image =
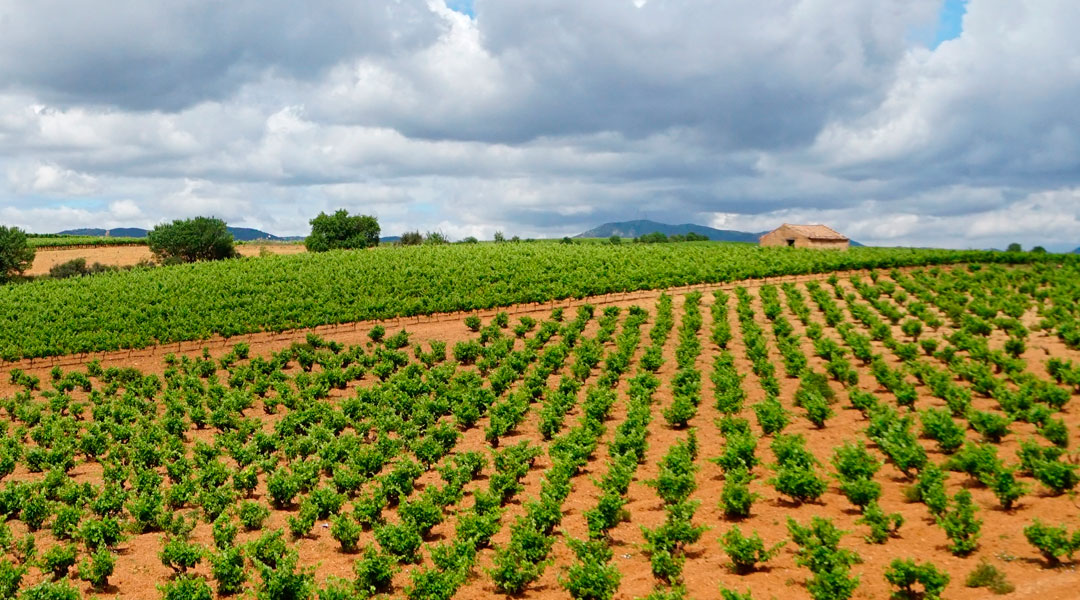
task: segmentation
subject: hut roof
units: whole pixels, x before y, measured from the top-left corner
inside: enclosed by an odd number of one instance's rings
[[[807,224],[803,225],[793,224],[784,224],[783,226],[791,229],[805,236],[810,239],[823,240],[847,241],[848,238],[825,225],[819,224]]]

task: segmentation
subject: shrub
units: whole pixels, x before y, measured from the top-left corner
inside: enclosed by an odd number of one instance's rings
[[[204,578],[195,576],[191,576],[183,575],[158,587],[161,593],[162,600],[213,600],[213,595],[212,590]]]
[[[411,524],[387,524],[375,529],[375,538],[383,550],[397,558],[399,562],[408,563],[417,563],[420,559],[418,552],[423,542],[421,535]]]
[[[4,283],[16,276],[22,275],[25,271],[31,267],[35,256],[35,249],[30,246],[25,232],[20,229],[13,227],[0,226],[0,283]]]
[[[953,497],[951,510],[947,510],[937,518],[938,523],[945,531],[951,542],[949,549],[954,555],[965,556],[974,551],[978,546],[978,542],[982,521],[975,518],[975,510],[971,494],[968,490],[961,490]]]
[[[358,249],[372,247],[379,245],[380,228],[376,217],[364,215],[358,215],[350,216],[346,209],[340,209],[332,215],[321,213],[310,221],[312,228],[310,235],[305,239],[305,246],[309,252],[322,252],[337,249]]]
[[[986,587],[993,593],[998,595],[1010,593],[1015,590],[1015,586],[1006,580],[1005,574],[984,559],[968,576],[965,581],[965,586],[975,588]]]
[[[350,553],[355,552],[363,528],[350,516],[346,514],[340,514],[333,517],[332,524],[330,529],[331,535],[340,545],[343,552]]]
[[[753,502],[761,496],[750,491],[749,484],[753,477],[747,469],[742,467],[737,467],[726,472],[724,483],[721,493],[720,506],[726,517],[730,519],[740,519],[749,517]]]
[[[26,565],[15,565],[6,558],[0,559],[0,598],[10,599],[15,598],[19,587],[27,570]]]
[[[421,245],[424,241],[424,236],[417,230],[402,233],[397,245],[406,246]]]
[[[372,595],[388,592],[390,590],[395,569],[395,562],[393,557],[386,553],[379,553],[373,546],[369,545],[364,549],[362,558],[354,562],[355,584],[356,588],[361,594]]]
[[[1080,548],[1080,529],[1070,536],[1064,526],[1051,526],[1045,525],[1036,519],[1032,524],[1024,528],[1023,532],[1028,542],[1038,550],[1051,566],[1056,566],[1060,561],[1060,557],[1067,557],[1071,560],[1074,552]]]
[[[248,531],[253,531],[261,529],[263,524],[270,514],[269,508],[265,505],[257,501],[249,500],[241,503],[238,510],[238,514],[241,525]]]
[[[111,552],[104,546],[102,546],[88,558],[84,558],[79,567],[79,578],[91,584],[96,590],[100,590],[108,584],[108,577],[112,575],[115,567],[115,558]]]
[[[903,517],[898,513],[889,514],[885,513],[878,503],[874,501],[866,505],[863,509],[863,514],[855,523],[867,525],[870,529],[869,535],[865,536],[866,541],[871,543],[882,544],[891,536],[895,536],[904,521]]]
[[[59,579],[66,576],[70,568],[76,564],[77,554],[77,547],[73,544],[57,544],[48,549],[43,555],[41,565],[43,570],[51,574],[54,579]]]
[[[216,582],[219,596],[227,596],[242,592],[247,579],[247,575],[244,565],[244,557],[239,548],[231,547],[223,549],[220,553],[211,555],[211,574]]]
[[[577,562],[569,567],[563,576],[559,576],[559,584],[576,600],[612,600],[621,579],[621,573],[616,566],[609,564],[613,554],[610,549],[604,542],[591,542],[567,538],[567,542],[577,557]]]
[[[19,596],[19,600],[82,600],[82,595],[68,580],[63,580],[58,582],[50,582],[46,581],[25,590]]]
[[[894,559],[884,574],[885,580],[899,589],[890,596],[895,600],[939,600],[944,589],[950,581],[949,575],[940,571],[931,563],[917,563],[911,559]],[[918,583],[922,588],[921,593],[916,591],[914,587]]]
[[[96,262],[88,266],[86,259],[81,257],[52,266],[49,271],[49,277],[55,279],[63,279],[82,276],[115,270],[115,267],[110,267]]]
[[[724,550],[732,560],[732,567],[735,572],[741,574],[752,572],[756,567],[757,563],[764,563],[777,554],[786,541],[782,541],[767,550],[759,535],[755,532],[749,537],[743,536],[737,525],[732,527],[720,540]]]
[[[295,551],[291,551],[282,556],[274,567],[264,565],[260,566],[261,581],[256,594],[257,600],[303,600],[309,598],[313,584],[314,576],[311,570],[297,570],[297,555]]]
[[[827,482],[816,474],[813,467],[800,464],[780,464],[777,469],[775,476],[767,480],[781,494],[789,496],[796,502],[800,503],[814,501],[827,491]]]
[[[166,540],[159,555],[162,564],[170,568],[175,572],[184,572],[201,562],[204,554],[203,547],[182,537],[172,537]]]
[[[176,220],[169,224],[160,224],[148,233],[149,248],[157,260],[164,263],[183,262],[193,262],[203,260],[217,260],[235,257],[237,253],[235,249],[232,235],[228,230],[224,221],[215,218],[197,217],[192,219]]]

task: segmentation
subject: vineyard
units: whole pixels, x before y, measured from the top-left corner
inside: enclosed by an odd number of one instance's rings
[[[534,243],[395,248],[233,260],[60,280],[42,280],[16,286],[0,286],[0,361],[143,347],[159,344],[264,331],[274,331],[441,312],[464,311],[628,291],[784,275],[828,272],[845,269],[882,268],[967,262],[998,262],[1060,260],[1050,255],[972,251],[858,248],[845,252],[823,252],[714,243],[596,245]]]
[[[128,246],[135,245],[145,246],[148,242],[146,238],[107,237],[97,236],[63,235],[57,234],[37,234],[29,236],[28,242],[32,247],[49,249],[54,248],[83,247]]]
[[[367,323],[348,336],[318,336],[258,354],[244,341],[189,354],[165,354],[153,366],[91,361],[77,368],[11,370],[0,384],[0,549],[0,598],[168,598],[346,599],[375,597],[470,600],[495,596],[552,599],[980,598],[1011,591],[1017,597],[1072,598],[1080,579],[1071,562],[1080,545],[1074,397],[1080,390],[1080,273],[1075,263],[985,264],[1005,254],[865,251],[813,253],[690,244],[683,248],[612,249],[592,246],[504,251],[449,248],[276,258],[159,270],[0,291],[7,356],[39,356],[104,346],[102,335],[116,322],[117,347],[182,339],[184,323],[198,336],[438,310],[462,310],[698,282],[875,267],[868,275],[823,275],[813,281],[775,285],[743,280],[727,291],[657,294],[654,300],[471,315],[419,333]],[[972,263],[899,270],[904,264]],[[111,300],[86,309],[93,295]],[[266,307],[253,302],[262,285]]]

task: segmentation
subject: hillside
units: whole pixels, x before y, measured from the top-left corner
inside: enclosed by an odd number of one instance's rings
[[[710,240],[719,241],[756,243],[761,233],[755,233],[731,230],[724,230],[693,224],[670,225],[650,220],[636,220],[630,221],[608,223],[574,236],[580,238],[606,238],[615,235],[628,238],[633,238],[650,233],[659,232],[668,236],[692,233],[707,236]]]

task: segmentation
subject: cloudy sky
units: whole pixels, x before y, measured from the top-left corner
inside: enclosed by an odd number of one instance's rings
[[[322,0],[317,11],[293,0],[37,0],[0,0],[0,222],[46,233],[73,227],[151,226],[166,219],[208,214],[281,235],[305,234],[312,215],[341,207],[379,217],[385,235],[416,229],[489,238],[497,230],[532,238],[574,234],[607,221],[646,218],[760,232],[786,222],[825,222],[867,244],[998,248],[1012,241],[1066,251],[1080,245],[1080,4],[1071,0]]]

